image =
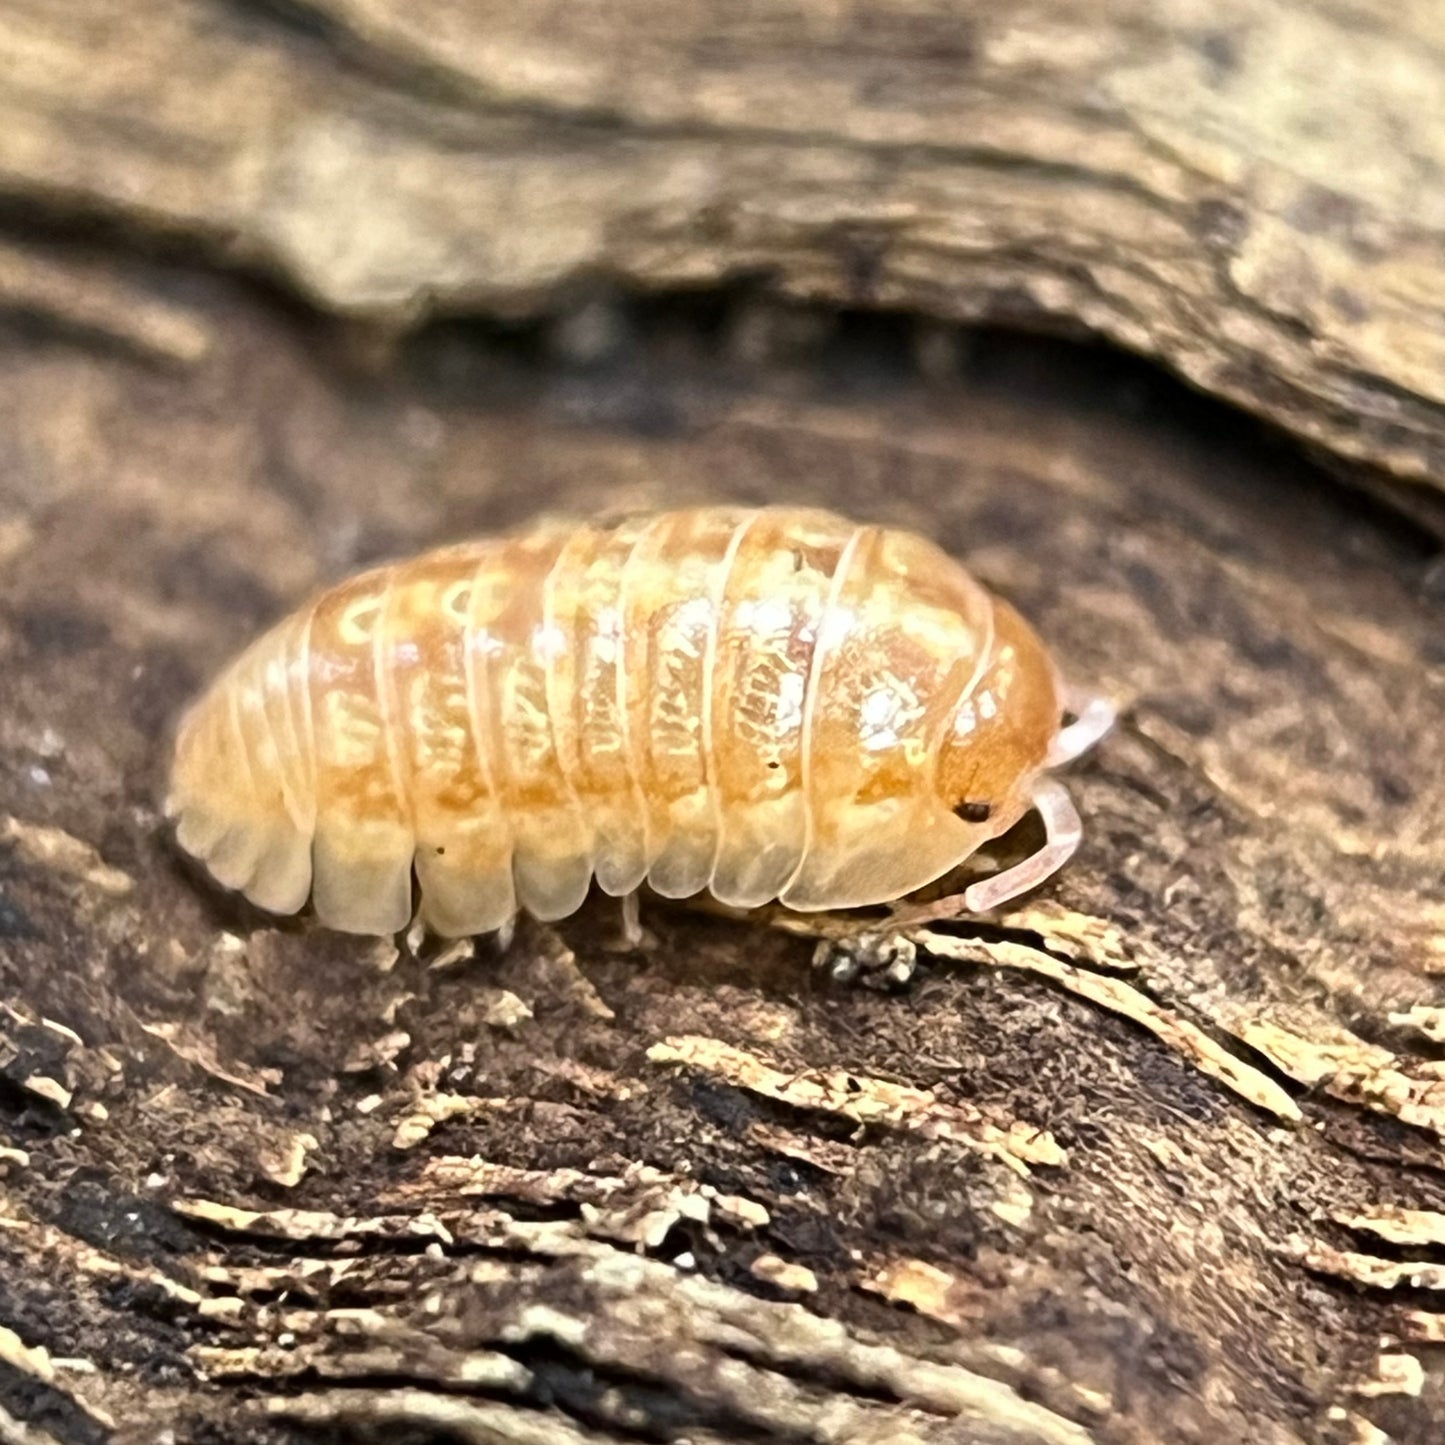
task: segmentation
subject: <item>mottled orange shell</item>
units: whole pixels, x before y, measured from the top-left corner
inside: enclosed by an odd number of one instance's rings
[[[522,907],[547,920],[577,909],[594,877],[612,895],[648,886],[674,898],[706,891],[742,908],[777,898],[794,909],[816,910],[890,901],[940,876],[1019,818],[1060,723],[1060,689],[1046,652],[1020,618],[926,539],[808,509],[708,507],[657,514],[611,526],[552,527],[456,545],[356,577],[323,594],[254,643],[189,711],[179,730],[169,802],[180,842],[222,882],[276,913],[296,912],[312,896],[321,922],[350,932],[398,932],[412,919],[414,869],[423,920],[441,935],[464,935],[501,927]]]

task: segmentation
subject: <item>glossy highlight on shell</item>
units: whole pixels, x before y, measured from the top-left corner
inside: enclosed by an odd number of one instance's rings
[[[500,928],[522,907],[542,919],[562,918],[580,906],[594,877],[607,894],[626,895],[644,884],[670,898],[710,891],[723,904],[821,910],[891,901],[941,876],[1036,805],[1050,828],[1050,857],[978,897],[988,907],[1053,871],[1077,842],[1077,818],[1044,770],[1069,754],[1064,692],[1044,648],[1017,613],[926,539],[808,509],[707,507],[654,514],[609,526],[551,527],[455,545],[360,575],[329,590],[252,644],[186,714],[179,729],[168,804],[180,843],[222,883],[279,914],[313,903],[322,923],[355,933],[396,933],[413,918],[413,873],[424,923],[453,937]]]

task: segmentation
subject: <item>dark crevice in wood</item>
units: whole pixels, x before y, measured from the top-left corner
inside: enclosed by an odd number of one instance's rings
[[[60,1387],[51,1385],[0,1361],[0,1409],[25,1425],[47,1431],[62,1445],[109,1445],[110,1432],[89,1416]]]

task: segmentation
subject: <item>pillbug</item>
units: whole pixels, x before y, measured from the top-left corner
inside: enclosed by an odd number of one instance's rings
[[[439,935],[460,936],[507,927],[520,907],[547,921],[578,909],[594,877],[605,893],[627,896],[644,884],[668,898],[710,892],[720,903],[748,909],[774,899],[805,912],[890,902],[940,877],[1035,807],[1048,835],[1039,853],[968,888],[966,907],[990,909],[1047,878],[1073,853],[1081,830],[1067,793],[1045,771],[1083,750],[1109,725],[1106,704],[1086,704],[1065,727],[1066,693],[1043,646],[1020,616],[932,543],[902,530],[855,524],[821,510],[713,506],[659,513],[608,526],[546,527],[447,547],[362,574],[327,591],[253,643],[188,711],[179,728],[167,802],[179,843],[222,883],[274,913],[294,913],[311,897],[321,923],[353,933],[394,934],[412,920],[414,872],[423,922]]]

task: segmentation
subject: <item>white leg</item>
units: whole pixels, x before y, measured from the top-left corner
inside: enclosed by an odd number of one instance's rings
[[[1065,702],[1066,710],[1074,715],[1074,721],[1061,729],[1054,739],[1044,764],[1045,768],[1054,768],[1072,761],[1094,746],[1110,729],[1115,721],[1116,711],[1112,704],[1103,697],[1066,690]]]
[[[971,912],[980,913],[990,911],[1034,888],[1053,875],[1072,857],[1082,838],[1082,825],[1068,793],[1057,780],[1045,776],[1034,783],[1032,801],[1044,824],[1047,841],[1040,850],[1013,867],[971,885],[964,892],[965,907]]]
[[[638,891],[634,890],[621,896],[622,927],[624,944],[628,950],[637,950],[643,942],[643,932],[640,921],[640,900]]]

